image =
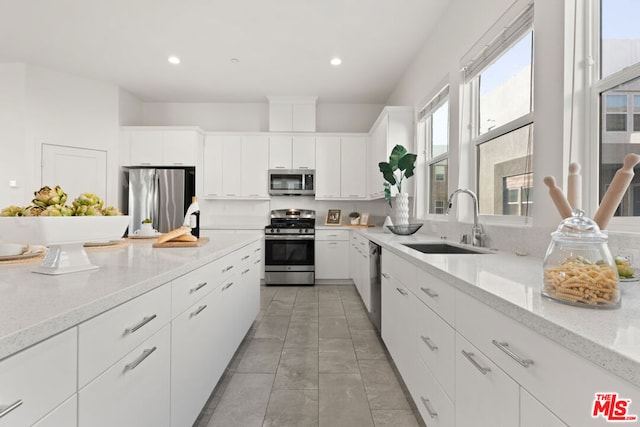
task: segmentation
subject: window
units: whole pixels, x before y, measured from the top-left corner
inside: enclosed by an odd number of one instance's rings
[[[424,108],[420,110],[418,124],[418,135],[420,147],[425,159],[424,168],[425,172],[424,190],[426,188],[423,206],[423,215],[430,214],[445,214],[444,201],[448,199],[448,163],[449,141],[449,115],[448,86],[437,94]]]
[[[533,175],[532,167],[533,141],[533,8],[532,4],[512,22],[496,40],[488,45],[484,52],[465,67],[465,80],[470,97],[471,125],[471,141],[475,151],[476,169],[476,184],[480,215],[493,215],[530,216]]]
[[[599,69],[593,83],[596,104],[600,112],[600,119],[598,137],[598,201],[602,200],[614,175],[622,165],[624,157],[630,153],[640,153],[640,28],[637,24],[637,18],[640,14],[640,2],[633,0],[599,0],[600,25],[594,33],[599,44]],[[614,216],[631,217],[640,215],[640,177],[637,171]]]

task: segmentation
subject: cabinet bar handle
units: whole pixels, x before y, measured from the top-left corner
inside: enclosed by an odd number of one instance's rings
[[[257,264],[261,263],[262,260],[261,259],[257,259],[257,260],[253,263],[257,265]]]
[[[23,401],[20,399],[15,402],[4,407],[0,407],[0,418],[4,417],[6,415],[14,410],[23,404]]]
[[[421,290],[429,296],[429,297],[434,298],[438,297],[438,293],[434,292],[432,289],[428,288],[421,287]]]
[[[337,234],[328,234],[330,235],[326,235],[329,237],[337,237]]]
[[[400,288],[396,288],[396,289],[401,295],[406,296],[408,295],[408,293],[402,289]]]
[[[285,166],[275,166],[276,169],[285,169]]]
[[[243,275],[249,272],[250,270],[251,269],[246,269],[240,274]]]
[[[246,255],[240,259],[243,261],[247,259],[251,256],[250,255]]]
[[[222,271],[222,273],[224,273],[232,269],[233,267],[233,265],[232,265],[225,267]]]
[[[129,371],[134,369],[148,357],[158,348],[155,346],[150,349],[145,349],[141,355],[132,362],[125,365],[124,370],[124,372]]]
[[[425,399],[425,398],[421,396],[421,400],[426,409],[429,414],[431,418],[435,418],[438,416],[437,412],[433,409],[429,400],[430,399]]]
[[[384,277],[384,278],[389,279],[390,277],[388,274],[383,272],[383,273],[380,274]]]
[[[124,331],[123,335],[132,334],[145,325],[150,322],[158,316],[154,314],[150,316],[148,316],[143,318],[142,321],[132,327],[126,328]]]
[[[257,248],[253,251],[256,252],[260,252],[261,250],[261,248]]]
[[[191,317],[197,316],[199,314],[205,309],[207,308],[207,304],[200,306],[197,310],[191,313],[190,316]]]
[[[495,338],[492,342],[493,344],[509,356],[523,367],[527,368],[535,362],[530,359],[525,359],[513,352],[509,347],[508,343],[504,342],[499,342]]]
[[[463,350],[461,352],[472,364],[474,366],[484,375],[485,375],[492,370],[490,368],[481,366],[474,358],[474,353],[470,352],[465,352],[467,351]]]
[[[337,242],[328,242],[328,245],[337,245]]]
[[[432,342],[428,337],[422,336],[421,337],[422,340],[431,351],[435,351],[438,350],[438,346],[432,343]]]
[[[189,293],[193,293],[198,291],[202,288],[207,285],[207,282],[201,282],[195,287],[191,289],[190,289]]]
[[[231,287],[234,283],[235,282],[229,282],[229,283],[225,285],[222,289],[222,291],[226,290]]]

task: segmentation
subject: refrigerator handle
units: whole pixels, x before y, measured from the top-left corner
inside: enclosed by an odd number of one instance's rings
[[[156,171],[153,178],[153,189],[152,187],[153,201],[152,212],[151,212],[154,229],[159,229],[159,200],[160,194],[159,190],[160,186],[160,178]]]

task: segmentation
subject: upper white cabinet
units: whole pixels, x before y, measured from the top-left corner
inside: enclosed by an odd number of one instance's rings
[[[269,169],[315,169],[315,142],[316,138],[312,136],[278,136],[269,136]]]
[[[220,135],[210,134],[206,136],[203,151],[203,198],[255,198],[259,199],[268,198],[268,179],[267,175],[269,152],[269,138],[265,135]]]
[[[273,132],[315,132],[316,128],[316,103],[317,97],[269,97],[269,129]]]
[[[408,151],[413,152],[415,149],[414,138],[414,109],[411,107],[385,107],[372,127],[370,131],[370,136],[369,149],[366,155],[367,162],[366,179],[367,184],[366,192],[369,198],[379,198],[384,197],[384,180],[378,166],[378,162],[388,161],[389,155],[395,145],[403,145]],[[408,180],[402,190],[411,193],[412,180]]]
[[[121,165],[143,165],[196,166],[198,146],[203,136],[198,128],[184,128],[138,127],[123,127],[121,133]]]
[[[367,150],[367,136],[361,135],[359,136],[330,136],[316,137],[316,199],[344,199],[353,200],[366,198],[365,165],[362,159]]]

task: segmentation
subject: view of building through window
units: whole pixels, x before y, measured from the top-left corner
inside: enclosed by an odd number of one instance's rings
[[[477,151],[477,184],[480,213],[486,215],[505,215],[526,216],[531,215],[530,209],[533,183],[532,162],[532,140],[533,124],[529,122],[523,123],[517,121],[532,112],[532,55],[533,32],[529,31],[476,77],[479,83],[478,106]],[[481,137],[485,134],[491,135],[491,130],[496,134],[489,139]]]
[[[601,91],[599,100],[601,115],[599,189],[599,200],[601,200],[616,172],[622,165],[624,156],[629,153],[640,153],[640,69],[636,72],[633,79],[620,83],[620,79],[615,79],[616,73],[640,62],[640,28],[637,24],[637,20],[640,15],[640,2],[636,0],[601,0],[601,18],[600,39],[601,59],[600,67],[602,79],[612,76],[614,81],[611,86]],[[640,216],[640,176],[636,174],[616,213],[616,216]]]

